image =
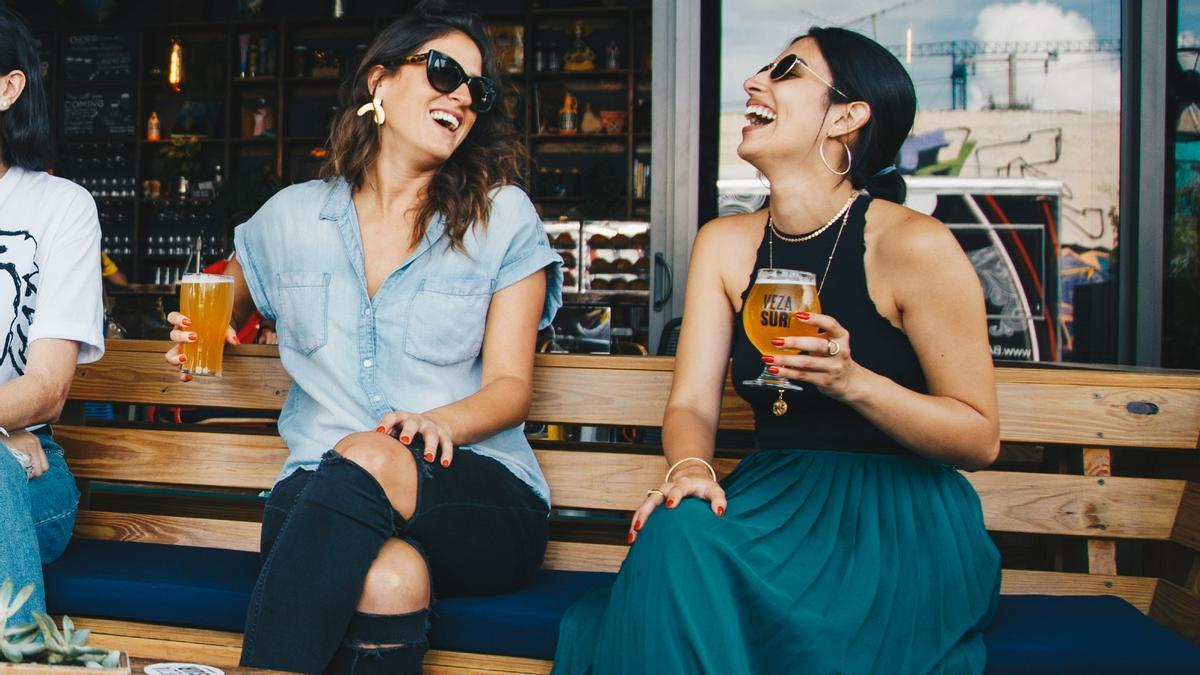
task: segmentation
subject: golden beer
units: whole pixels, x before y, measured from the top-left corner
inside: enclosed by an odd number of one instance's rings
[[[762,268],[758,273],[742,310],[743,326],[749,340],[760,353],[767,355],[796,354],[796,350],[778,347],[772,344],[772,339],[790,337],[817,336],[818,329],[795,319],[796,312],[820,313],[821,309],[815,277],[812,273],[794,270],[771,268]],[[772,375],[765,369],[756,380],[747,380],[745,384],[795,389],[801,387],[791,384],[788,380]]]
[[[196,375],[210,375],[219,376],[222,372],[224,344],[232,313],[234,286],[232,276],[211,274],[185,274],[181,280],[180,293],[180,313],[191,320],[191,331],[197,335],[197,341],[183,344],[182,354],[187,358],[181,366],[181,372]]]

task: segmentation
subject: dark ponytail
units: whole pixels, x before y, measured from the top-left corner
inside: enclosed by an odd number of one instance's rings
[[[851,146],[853,160],[848,178],[854,187],[867,190],[872,196],[903,204],[906,193],[905,181],[893,163],[911,130],[916,112],[916,94],[911,78],[899,60],[885,48],[863,35],[846,29],[813,27],[804,37],[813,38],[830,69],[834,86],[848,95],[848,101],[844,100],[833,90],[828,93],[836,102],[865,101],[872,110],[869,121],[858,131],[858,137]]]
[[[24,73],[26,82],[24,90],[10,108],[0,113],[0,147],[4,164],[31,170],[46,170],[51,159],[51,147],[49,135],[49,116],[41,72],[41,62],[33,39],[28,29],[18,16],[4,5],[0,3],[0,76],[19,69]]]

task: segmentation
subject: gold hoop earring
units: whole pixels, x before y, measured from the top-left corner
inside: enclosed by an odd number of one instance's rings
[[[827,160],[824,153],[824,143],[819,144],[819,154],[820,158],[828,170],[835,175],[844,176],[850,172],[852,163],[852,157],[851,152],[847,144],[843,141],[839,139],[833,139],[842,144],[846,154],[846,166],[845,170],[840,172],[834,169]]]
[[[357,116],[361,117],[369,113],[373,113],[374,122],[378,125],[383,126],[385,119],[385,113],[381,99],[375,96],[372,101],[362,105],[357,111]]]

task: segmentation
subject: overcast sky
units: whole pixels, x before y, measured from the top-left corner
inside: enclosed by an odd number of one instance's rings
[[[721,93],[723,110],[740,111],[746,100],[740,83],[785,48],[791,39],[814,25],[843,25],[871,36],[886,46],[904,45],[906,28],[912,27],[914,43],[960,40],[1007,41],[1088,40],[1120,38],[1120,0],[1048,0],[1008,2],[993,0],[843,0],[836,3],[812,0],[724,0],[723,5]],[[1119,106],[1119,53],[1113,53],[1064,54],[1047,65],[1042,57],[1018,62],[1017,98],[1041,110],[1116,110]],[[951,61],[949,57],[916,57],[909,67],[922,109],[948,109],[951,103],[950,84]],[[1008,63],[1002,56],[978,62],[969,78],[968,106],[976,109],[986,104],[990,93],[1000,105],[1008,101]],[[1200,32],[1200,0],[1180,0],[1180,28]],[[877,11],[874,25],[868,16]]]

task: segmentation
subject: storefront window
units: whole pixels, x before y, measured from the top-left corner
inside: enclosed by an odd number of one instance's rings
[[[1162,363],[1167,367],[1200,369],[1200,356],[1195,348],[1200,341],[1200,238],[1197,233],[1200,216],[1200,0],[1181,0],[1176,4],[1175,23],[1175,50],[1168,62],[1168,90],[1167,148],[1168,156],[1173,155],[1173,174],[1168,175],[1168,194],[1164,242],[1166,250]]]
[[[1002,360],[1116,362],[1116,277],[1113,270],[1119,218],[1120,1],[1116,0],[1066,0],[1014,4],[983,0],[964,0],[948,12],[945,4],[929,2],[900,3],[890,9],[874,2],[853,0],[807,11],[781,0],[751,0],[723,4],[719,190],[721,214],[760,208],[769,188],[736,153],[746,97],[741,82],[812,25],[843,26],[872,36],[906,63],[917,89],[919,111],[912,135],[896,159],[909,184],[908,206],[933,214],[951,227],[976,267],[987,296],[993,355]]]

